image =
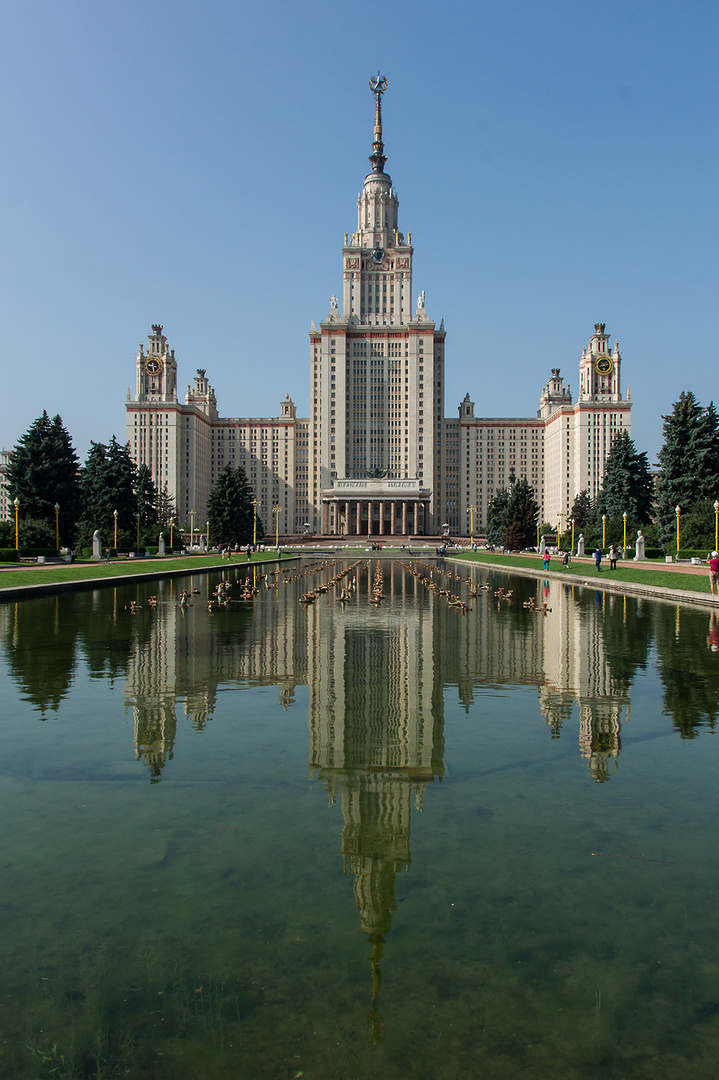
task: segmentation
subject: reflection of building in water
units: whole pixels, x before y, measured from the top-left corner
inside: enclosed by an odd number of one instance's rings
[[[133,708],[136,755],[149,765],[153,781],[159,779],[166,762],[173,756],[177,725],[176,701],[184,698],[184,716],[196,730],[201,730],[213,716],[219,687],[236,683],[279,686],[281,702],[292,703],[296,685],[307,680],[307,657],[295,625],[299,613],[279,603],[276,588],[262,589],[256,601],[231,603],[228,609],[215,607],[211,617],[206,614],[209,587],[207,577],[193,577],[194,588],[200,589],[186,610],[175,601],[179,586],[171,581],[156,582],[158,601],[146,639],[136,644],[128,664],[125,691],[126,704]]]
[[[411,801],[420,810],[427,783],[443,773],[443,732],[441,687],[433,647],[433,605],[417,593],[417,584],[395,564],[387,568],[385,595],[393,600],[391,611],[378,611],[376,619],[368,618],[368,607],[357,603],[343,608],[336,604],[315,605],[311,615],[309,646],[311,657],[309,716],[311,768],[319,771],[332,805],[340,794],[343,823],[341,844],[344,864],[355,876],[354,892],[362,928],[371,942],[372,995],[368,1021],[368,1039],[375,1043],[383,1038],[383,1022],[377,1008],[381,977],[379,964],[396,905],[394,887],[396,871],[409,867]],[[358,593],[372,585],[370,572],[359,576]]]
[[[612,671],[604,638],[606,605],[615,606],[616,599],[603,592],[596,603],[575,587],[556,586],[552,594],[552,619],[540,620],[545,624],[543,638],[544,647],[543,664],[546,682],[540,691],[540,708],[555,738],[569,715],[573,702],[578,702],[580,715],[579,747],[591,773],[599,783],[609,779],[609,757],[613,758],[616,769],[621,743],[620,735],[622,714],[629,720],[630,700],[627,687],[616,678]]]

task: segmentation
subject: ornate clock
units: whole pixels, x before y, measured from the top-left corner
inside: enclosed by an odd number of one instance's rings
[[[162,365],[160,361],[156,358],[149,358],[146,362],[145,369],[148,374],[155,375],[161,371]]]
[[[612,359],[606,356],[602,356],[595,360],[595,371],[601,375],[607,375],[611,373],[614,365]]]

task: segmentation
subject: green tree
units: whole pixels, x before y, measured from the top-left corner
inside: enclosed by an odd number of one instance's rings
[[[178,517],[174,498],[170,493],[166,482],[161,491],[157,492],[157,514],[158,524],[161,529],[166,530],[170,528],[172,522],[177,528],[178,522]]]
[[[503,543],[504,529],[504,516],[509,499],[509,492],[505,489],[498,489],[490,501],[487,521],[486,532],[488,542],[495,545]]]
[[[60,542],[66,544],[74,543],[82,503],[78,474],[79,460],[69,435],[59,415],[51,418],[44,412],[20,439],[11,455],[8,473],[8,484],[11,501],[18,497],[20,521],[31,519],[46,523],[50,528],[51,535],[50,546],[55,546],[55,503],[59,506],[58,519]]]
[[[99,529],[102,545],[112,547],[114,538],[114,511],[117,510],[117,525],[118,549],[134,549],[136,542],[136,525],[137,499],[135,491],[137,469],[127,447],[120,444],[113,435],[108,445],[92,442],[86,461],[81,473],[81,487],[83,499],[83,514],[80,530],[80,543],[90,546],[94,531]]]
[[[254,528],[253,492],[248,483],[243,469],[239,467],[235,469],[229,464],[220,472],[208,498],[208,518],[211,544],[233,545],[237,543],[244,545],[253,542]],[[257,517],[257,540],[264,538],[264,530],[261,520]]]
[[[536,530],[539,517],[539,506],[535,496],[534,490],[526,479],[522,477],[510,490],[503,516],[502,529],[502,537],[504,545],[510,549],[518,550],[536,544]]]
[[[664,442],[658,456],[660,469],[656,489],[657,514],[661,539],[666,551],[675,545],[676,528],[676,506],[680,505],[682,517],[692,514],[701,499],[713,502],[719,495],[719,417],[713,403],[705,409],[690,390],[681,394],[671,413],[663,417]]]
[[[153,480],[149,466],[142,464],[137,469],[135,487],[135,491],[137,503],[137,511],[140,515],[140,526],[141,532],[152,533],[156,532],[158,527],[158,512],[157,508],[158,496],[157,490]]]
[[[597,515],[606,514],[608,518],[622,518],[625,510],[630,520],[641,525],[651,522],[653,507],[653,483],[646,453],[638,453],[627,431],[622,430],[614,438],[605,464],[603,485],[597,500]]]
[[[572,507],[570,517],[574,520],[575,526],[575,530],[582,530],[586,528],[594,521],[595,515],[595,510],[588,489],[584,489],[575,498]]]

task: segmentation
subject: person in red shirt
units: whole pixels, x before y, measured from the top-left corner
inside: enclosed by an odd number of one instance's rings
[[[716,593],[719,594],[719,554],[716,550],[711,552],[711,553],[707,560],[709,564],[710,576],[710,588],[713,595]]]

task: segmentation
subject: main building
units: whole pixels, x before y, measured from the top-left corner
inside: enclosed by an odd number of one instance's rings
[[[173,496],[181,522],[205,522],[208,494],[224,465],[242,466],[253,489],[266,532],[384,537],[468,532],[472,516],[477,531],[485,521],[493,493],[524,477],[533,486],[544,520],[560,526],[568,520],[575,495],[586,488],[593,499],[601,488],[605,462],[615,434],[630,429],[631,394],[621,397],[621,353],[599,322],[581,354],[577,402],[556,367],[541,392],[539,412],[532,418],[477,418],[469,392],[459,405],[457,418],[444,417],[445,329],[427,316],[424,291],[413,301],[413,244],[399,229],[397,194],[385,169],[381,105],[388,82],[379,75],[369,81],[376,102],[370,169],[358,198],[357,229],[342,246],[342,306],[333,294],[326,319],[310,329],[310,418],[299,418],[289,393],[281,403],[279,418],[220,418],[214,391],[201,367],[181,402],[178,396],[176,359],[158,323],[136,357],[136,396],[127,395],[127,438],[136,463],[149,465],[156,485]]]

